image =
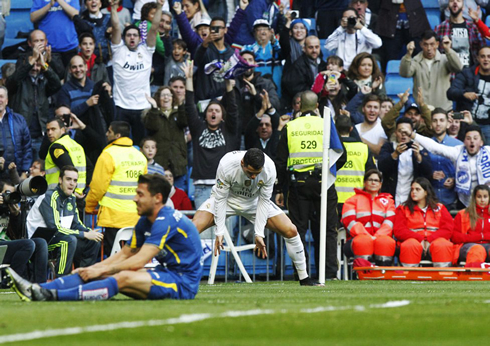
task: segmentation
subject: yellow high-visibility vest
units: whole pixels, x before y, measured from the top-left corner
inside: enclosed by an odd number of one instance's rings
[[[343,203],[352,196],[355,195],[354,188],[363,188],[365,169],[365,165],[368,159],[369,150],[367,145],[361,142],[343,142],[347,152],[347,160],[343,167],[337,173],[335,185],[338,197],[338,203]]]
[[[305,172],[313,170],[316,163],[321,163],[323,159],[323,127],[324,122],[323,118],[316,116],[303,116],[292,121],[287,124],[287,132],[289,155],[287,164],[289,169],[298,172]]]
[[[142,153],[133,147],[121,146],[117,145],[113,145],[103,150],[107,153],[110,154],[114,161],[115,165],[115,169],[109,186],[105,194],[99,203],[101,205],[116,210],[127,212],[132,212],[137,213],[136,205],[133,200],[136,194],[137,181],[140,175],[145,173],[147,165],[147,159]]]
[[[71,159],[74,166],[78,171],[78,183],[75,191],[81,194],[86,186],[86,159],[83,147],[74,140],[68,135],[64,135],[51,144],[52,145],[56,143],[62,145],[67,151]],[[45,161],[46,179],[49,189],[55,189],[59,182],[60,167],[56,166],[51,155],[49,149]],[[57,155],[56,150],[62,150],[57,148],[54,153],[55,157]],[[59,155],[63,154],[61,151]]]

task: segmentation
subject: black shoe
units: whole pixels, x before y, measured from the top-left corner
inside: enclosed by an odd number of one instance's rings
[[[56,301],[57,299],[57,291],[54,289],[46,289],[37,284],[33,284],[31,289],[32,295],[32,300],[35,301]]]
[[[11,268],[8,268],[5,270],[10,279],[11,288],[17,293],[21,300],[26,301],[32,301],[32,283],[24,279],[19,275]]]
[[[321,283],[314,280],[309,277],[306,278],[300,281],[300,285],[303,286],[324,286],[324,284],[321,284]]]

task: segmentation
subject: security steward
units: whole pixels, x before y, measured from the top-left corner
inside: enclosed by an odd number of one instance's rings
[[[78,172],[78,184],[75,193],[77,197],[81,197],[86,186],[87,175],[85,151],[82,146],[75,141],[67,134],[65,124],[61,118],[52,118],[46,125],[46,134],[50,144],[45,161],[46,180],[48,184],[48,189],[53,189],[58,186],[60,173],[60,169],[65,166],[74,166]]]
[[[351,119],[346,114],[337,116],[335,124],[339,135],[342,142],[345,147],[347,154],[346,162],[342,168],[337,171],[335,186],[338,198],[338,211],[339,217],[342,213],[342,209],[343,205],[348,198],[355,195],[354,188],[363,189],[364,175],[367,170],[376,168],[374,159],[367,145],[360,140],[350,136],[353,129]]]
[[[129,138],[132,127],[125,121],[112,121],[106,134],[108,145],[104,148],[95,165],[94,174],[97,178],[92,180],[86,202],[86,212],[93,214],[97,206],[100,206],[98,213],[98,227],[104,227],[104,253],[109,255],[117,232],[120,228],[129,227],[134,227],[138,221],[139,217],[137,213],[136,205],[133,200],[136,194],[137,181],[139,176],[147,173],[147,158],[133,146],[133,141]]]
[[[308,227],[308,221],[311,220],[311,229],[314,240],[315,249],[319,249],[320,232],[319,231],[321,202],[321,177],[323,153],[323,119],[318,114],[318,98],[316,94],[310,91],[304,91],[301,96],[301,116],[290,122],[283,128],[277,149],[276,164],[278,181],[276,185],[276,203],[280,206],[284,206],[284,196],[282,192],[285,183],[288,183],[287,209],[289,210],[289,217],[297,228],[306,250],[305,237]],[[329,211],[327,221],[326,269],[325,278],[329,280],[336,279],[338,267],[337,258],[337,195],[334,184],[328,189],[327,206]],[[344,165],[346,156],[345,152],[336,164],[338,170]],[[315,263],[319,263],[319,251],[315,250]]]

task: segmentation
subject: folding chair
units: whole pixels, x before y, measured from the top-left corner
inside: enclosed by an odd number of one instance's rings
[[[134,227],[124,227],[126,228],[122,228],[117,232],[111,252],[110,256],[112,256],[121,250],[121,246],[120,242],[122,241],[126,242],[130,240],[133,233]]]

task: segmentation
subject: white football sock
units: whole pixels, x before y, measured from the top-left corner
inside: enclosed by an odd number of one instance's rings
[[[304,247],[299,234],[292,238],[284,238],[286,243],[286,247],[288,254],[292,260],[297,271],[300,281],[308,277],[306,262]]]

